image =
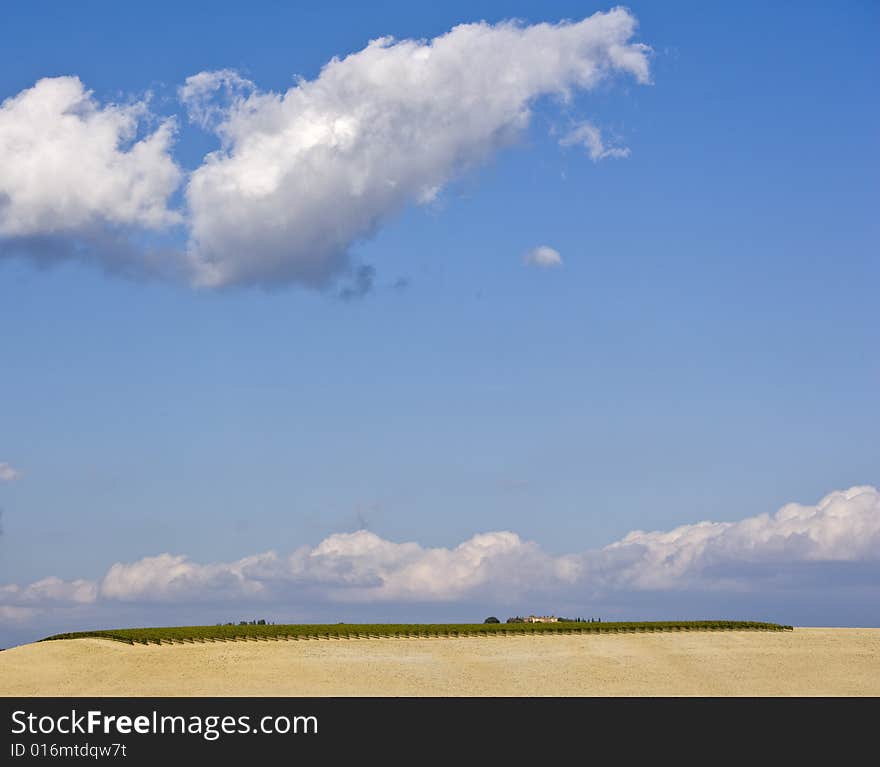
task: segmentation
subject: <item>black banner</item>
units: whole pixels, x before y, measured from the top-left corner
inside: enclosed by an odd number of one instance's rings
[[[335,764],[340,757],[386,757],[394,764],[431,757],[462,758],[521,755],[583,758],[617,756],[626,764],[636,757],[657,760],[730,757],[760,758],[828,755],[837,761],[866,747],[873,751],[880,699],[676,698],[81,698],[1,698],[2,729],[0,763],[13,765],[49,762],[155,764],[156,760],[219,759],[221,764],[252,757],[292,760],[310,757]]]

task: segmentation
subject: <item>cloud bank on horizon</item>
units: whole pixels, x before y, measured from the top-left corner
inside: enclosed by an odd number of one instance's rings
[[[116,562],[100,580],[46,578],[24,586],[12,584],[0,587],[0,617],[21,623],[74,614],[77,608],[97,608],[111,614],[125,603],[140,606],[247,605],[249,609],[276,609],[306,611],[328,604],[371,605],[434,603],[518,605],[528,600],[583,605],[626,599],[630,595],[762,594],[777,600],[781,611],[787,599],[808,596],[818,582],[826,581],[845,564],[844,582],[833,584],[840,599],[851,589],[861,594],[880,585],[880,490],[871,486],[858,486],[828,494],[815,505],[787,504],[772,515],[763,514],[732,522],[698,522],[663,532],[635,531],[602,549],[563,555],[548,554],[537,544],[506,531],[478,534],[454,548],[426,548],[415,542],[395,543],[366,530],[331,535],[316,546],[304,546],[285,556],[271,550],[228,563],[197,564],[184,555],[165,553],[129,563]]]
[[[0,255],[23,255],[43,262],[67,258],[101,262],[108,269],[181,277],[200,288],[293,283],[321,289],[359,273],[350,256],[352,245],[370,236],[407,205],[432,201],[444,186],[519,137],[529,123],[533,101],[548,94],[568,99],[573,92],[590,90],[614,75],[628,75],[640,83],[650,82],[649,47],[632,41],[638,22],[628,10],[619,7],[579,21],[524,26],[515,22],[463,24],[430,41],[376,39],[361,51],[327,63],[314,81],[300,80],[284,93],[264,92],[230,69],[189,76],[178,93],[191,121],[216,134],[221,146],[187,174],[171,155],[178,122],[152,114],[148,98],[125,105],[101,104],[76,76],[46,78],[0,104]],[[594,160],[626,156],[627,150],[605,146],[598,127],[582,122],[561,143],[583,145]],[[144,244],[178,232],[186,243],[178,247]],[[182,188],[185,204],[176,209],[173,196]]]

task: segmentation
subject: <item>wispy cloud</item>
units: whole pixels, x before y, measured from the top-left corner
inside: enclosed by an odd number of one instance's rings
[[[586,121],[578,124],[569,132],[559,140],[560,145],[565,146],[579,145],[585,148],[594,162],[608,158],[625,158],[630,156],[630,150],[626,147],[608,145],[603,138],[601,130],[592,123]]]

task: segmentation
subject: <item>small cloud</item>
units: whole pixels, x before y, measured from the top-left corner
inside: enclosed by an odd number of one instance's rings
[[[21,471],[16,469],[8,463],[0,462],[0,482],[13,482],[21,477]]]
[[[616,158],[620,159],[628,157],[630,153],[629,148],[608,146],[603,139],[600,129],[588,121],[584,121],[575,125],[573,129],[559,140],[559,145],[564,146],[580,145],[586,148],[591,159],[595,162],[608,158]]]
[[[558,251],[551,247],[546,245],[541,245],[528,252],[524,258],[524,263],[528,266],[533,266],[541,268],[554,268],[561,267],[563,263],[562,257]]]

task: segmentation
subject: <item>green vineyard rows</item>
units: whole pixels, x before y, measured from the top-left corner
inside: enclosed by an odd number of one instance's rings
[[[750,621],[667,621],[663,622],[580,622],[489,624],[351,624],[225,625],[98,630],[57,634],[40,641],[79,638],[105,638],[133,644],[193,643],[198,642],[381,638],[489,636],[493,635],[554,634],[642,633],[647,632],[740,630],[780,631],[791,630],[792,626]]]

